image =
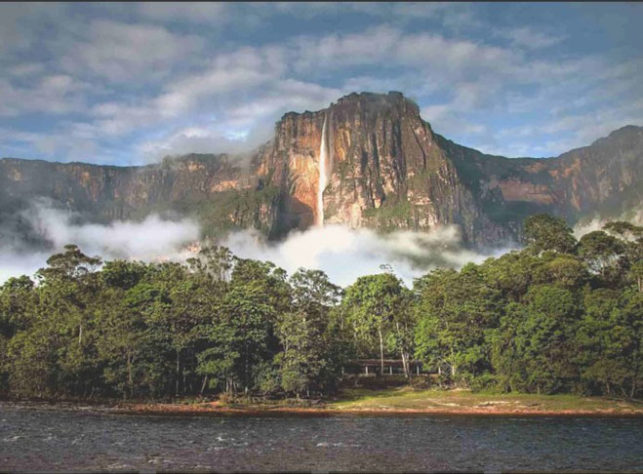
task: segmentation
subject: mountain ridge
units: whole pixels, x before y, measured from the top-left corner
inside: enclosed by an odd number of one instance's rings
[[[81,214],[87,221],[108,222],[117,219],[139,219],[153,212],[194,215],[202,225],[205,236],[216,236],[233,229],[255,228],[275,240],[295,229],[305,229],[317,224],[322,214],[325,222],[387,230],[404,229],[422,231],[449,224],[459,225],[465,243],[472,247],[494,246],[504,241],[520,239],[522,219],[535,212],[548,212],[565,218],[571,224],[592,213],[617,215],[627,210],[640,208],[643,201],[643,128],[628,124],[589,144],[549,158],[512,158],[488,154],[458,144],[434,132],[430,124],[422,119],[417,105],[397,91],[386,94],[352,93],[318,111],[288,112],[275,124],[274,138],[247,154],[245,166],[232,154],[190,154],[165,159],[160,163],[137,166],[102,165],[82,162],[54,162],[14,158],[0,158],[0,225],[8,229],[17,212],[25,210],[36,195],[49,199],[57,206]],[[326,187],[319,188],[321,170],[328,171]],[[322,140],[328,151],[321,167]],[[329,129],[322,137],[325,121]]]

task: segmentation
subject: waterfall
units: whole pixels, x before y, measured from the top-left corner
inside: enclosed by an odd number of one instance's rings
[[[322,129],[320,149],[319,168],[319,179],[317,201],[317,226],[324,226],[323,192],[328,183],[327,168],[328,143],[327,134],[327,117],[325,115]]]

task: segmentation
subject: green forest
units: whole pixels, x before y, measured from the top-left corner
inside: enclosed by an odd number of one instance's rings
[[[624,222],[611,222],[577,240],[563,219],[537,214],[524,222],[524,248],[459,269],[438,268],[415,280],[410,289],[391,271],[361,277],[345,289],[334,285],[322,271],[302,269],[291,275],[271,263],[235,257],[227,248],[211,245],[185,263],[149,263],[121,260],[106,261],[85,255],[76,245],[67,245],[62,253],[52,255],[34,277],[10,278],[0,288],[0,392],[6,397],[166,399],[216,394],[278,398],[328,396],[336,391],[346,364],[354,358],[401,359],[408,378],[410,360],[418,359],[440,387],[466,387],[476,391],[539,393],[569,393],[639,398],[643,392],[643,228]]]

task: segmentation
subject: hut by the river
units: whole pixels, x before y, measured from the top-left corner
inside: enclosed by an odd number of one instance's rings
[[[389,375],[397,375],[404,374],[404,368],[402,359],[384,359],[384,370],[381,374],[381,359],[353,359],[344,368],[344,372],[348,374],[352,374],[364,376]],[[409,373],[416,375],[420,375],[423,371],[422,362],[418,360],[413,360],[409,362]]]

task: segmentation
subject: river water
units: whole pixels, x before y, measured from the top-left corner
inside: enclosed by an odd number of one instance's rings
[[[92,409],[82,410],[9,405],[0,405],[0,471],[96,471],[101,470],[154,472],[159,471],[251,471],[256,472],[293,471],[325,472],[330,471],[401,472],[462,471],[500,472],[508,470],[531,471],[590,470],[643,471],[643,418],[416,416],[338,416],[316,417],[274,416],[253,417],[239,416],[167,416],[123,415]]]

